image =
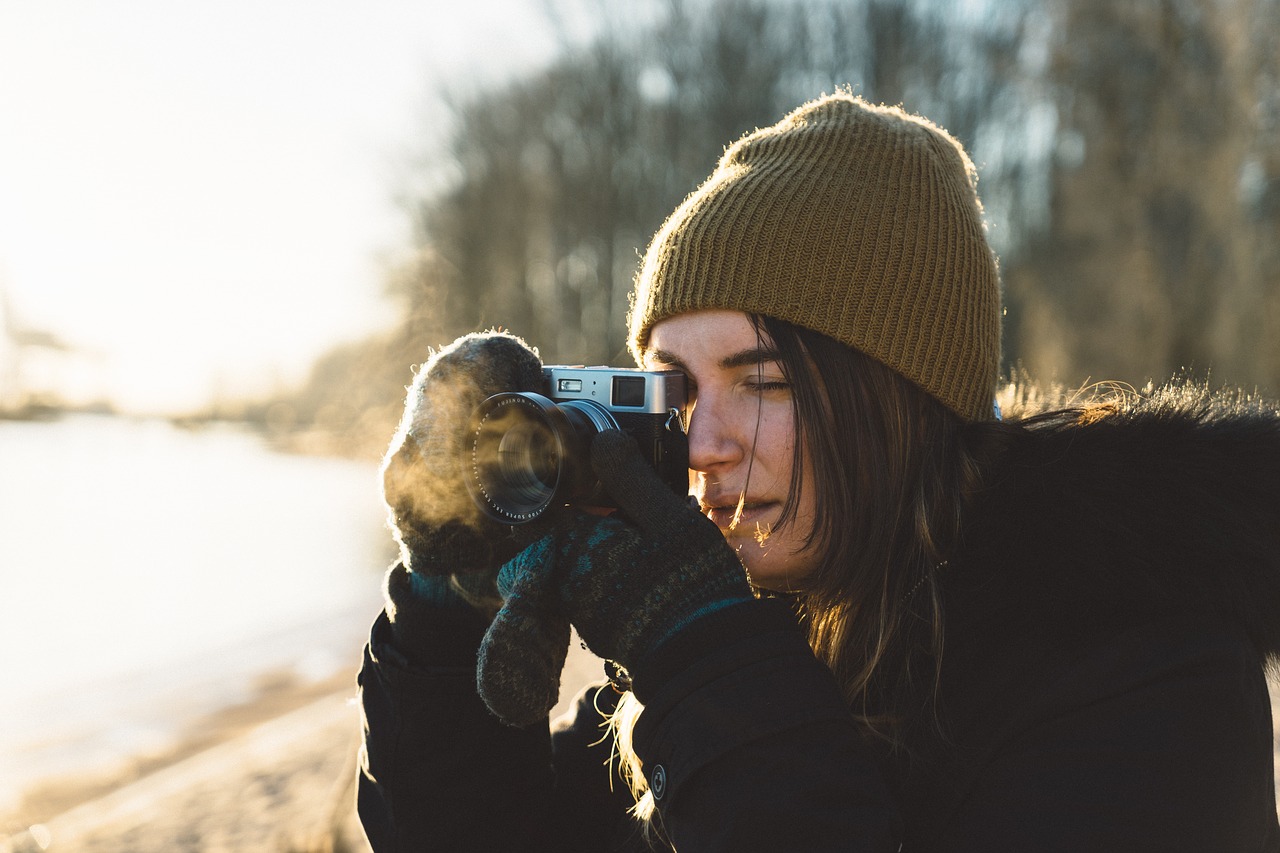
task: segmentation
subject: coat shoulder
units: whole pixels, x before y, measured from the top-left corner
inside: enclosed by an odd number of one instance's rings
[[[1005,424],[1000,451],[972,505],[959,559],[952,561],[957,588],[994,596],[1031,611],[1042,608],[1074,611],[1075,617],[1131,624],[1147,616],[1172,613],[1189,618],[1222,618],[1243,628],[1261,655],[1280,654],[1280,411],[1272,404],[1239,395],[1210,392],[1198,385],[1179,385],[1146,395],[1036,414]]]

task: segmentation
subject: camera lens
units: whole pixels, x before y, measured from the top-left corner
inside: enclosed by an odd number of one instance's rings
[[[570,401],[559,405],[542,395],[531,393],[505,393],[486,399],[472,414],[468,486],[473,499],[488,516],[508,525],[532,521],[550,508],[587,495],[598,485],[588,462],[589,439],[598,431],[618,427],[606,408],[588,401]]]
[[[513,504],[533,507],[545,502],[554,491],[558,474],[558,458],[556,453],[554,436],[540,423],[520,422],[502,434],[497,443],[497,459],[494,471],[501,488],[509,496]]]

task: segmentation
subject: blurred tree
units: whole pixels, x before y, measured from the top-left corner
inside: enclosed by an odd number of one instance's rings
[[[623,318],[638,257],[662,219],[710,171],[724,144],[818,94],[845,85],[875,101],[903,103],[946,127],[965,143],[979,168],[993,244],[1002,258],[1006,297],[1006,361],[1022,361],[1037,376],[1074,383],[1089,376],[1140,383],[1184,367],[1215,369],[1218,379],[1280,390],[1280,0],[967,0],[652,0],[627,9],[597,0],[598,36],[583,45],[566,36],[562,56],[542,71],[501,87],[452,97],[451,149],[431,167],[449,179],[405,200],[414,228],[412,251],[388,276],[388,289],[403,310],[394,332],[322,361],[296,406],[299,424],[332,422],[336,412],[352,411],[350,432],[389,433],[413,364],[425,361],[429,348],[472,329],[504,325],[538,346],[546,360],[626,363]]]
[[[670,0],[648,34],[608,27],[586,48],[572,51],[545,72],[502,89],[453,103],[455,132],[452,152],[459,180],[445,192],[415,200],[419,258],[397,275],[394,291],[406,304],[406,314],[428,339],[445,340],[462,331],[488,325],[507,325],[540,347],[545,358],[597,363],[625,358],[623,315],[639,252],[665,215],[709,172],[723,144],[823,90],[832,90],[848,69],[848,60],[828,31],[823,50],[813,50],[815,13],[849,33],[852,19],[842,4],[741,2],[726,0],[698,6]]]
[[[1020,355],[1035,374],[1056,373],[1068,381],[1088,375],[1140,382],[1186,369],[1277,392],[1274,358],[1276,271],[1274,248],[1278,218],[1245,198],[1243,181],[1271,187],[1277,177],[1274,154],[1267,165],[1262,159],[1277,146],[1275,128],[1260,136],[1259,109],[1274,90],[1259,87],[1276,73],[1277,4],[1272,0],[1167,0],[1122,4],[1109,0],[1074,0],[1052,7],[1054,35],[1046,77],[1056,141],[1049,167],[1049,218],[1006,257],[1005,279],[1022,314],[1010,318]]]

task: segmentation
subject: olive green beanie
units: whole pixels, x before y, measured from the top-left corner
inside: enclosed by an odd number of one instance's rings
[[[653,324],[669,316],[697,309],[728,309],[770,316],[826,334],[888,365],[968,420],[991,419],[1000,357],[1000,302],[997,262],[987,242],[973,165],[960,144],[941,128],[898,108],[873,105],[843,92],[806,103],[773,126],[748,134],[726,150],[715,171],[667,220],[652,240],[638,275],[629,319],[631,352],[640,362]]]

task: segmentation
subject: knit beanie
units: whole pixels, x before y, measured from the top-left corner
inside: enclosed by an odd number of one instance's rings
[[[845,92],[808,102],[773,126],[750,133],[727,148],[713,174],[675,210],[653,238],[638,275],[630,312],[630,350],[639,363],[653,325],[668,316],[697,309],[728,309],[769,316],[825,334],[886,364],[968,420],[991,419],[1000,357],[1000,302],[997,262],[987,242],[973,164],[957,140],[932,123],[895,107],[875,106]]]

